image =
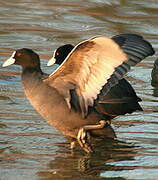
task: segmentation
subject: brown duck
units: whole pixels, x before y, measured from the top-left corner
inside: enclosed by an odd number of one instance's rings
[[[104,113],[104,103],[106,103],[105,96],[111,88],[117,84],[120,79],[122,79],[124,74],[133,66],[149,55],[153,55],[154,51],[151,45],[140,36],[134,34],[132,39],[125,36],[119,35],[117,41],[103,36],[100,36],[89,39],[78,44],[68,56],[58,69],[48,76],[41,71],[40,64],[40,60],[38,55],[30,49],[25,48],[14,51],[12,55],[8,60],[4,62],[3,67],[13,64],[22,65],[22,81],[25,93],[30,102],[33,106],[48,122],[51,125],[63,133],[67,137],[71,139],[71,147],[74,147],[74,142],[78,141],[78,142],[85,152],[92,152],[92,149],[90,141],[90,137],[115,138],[115,134],[109,123],[107,121],[107,117]],[[125,43],[122,47],[119,46],[119,42]]]
[[[117,84],[110,89],[108,93],[104,96],[105,103],[104,104],[103,110],[104,112],[104,116],[107,115],[106,119],[112,119],[117,116],[126,114],[127,113],[132,113],[136,111],[143,111],[139,103],[139,102],[143,100],[137,96],[135,91],[129,82],[124,78],[118,81],[118,84]],[[71,44],[66,44],[64,45],[59,47],[54,51],[53,56],[51,61],[50,60],[48,64],[49,66],[50,62],[53,62],[56,64],[61,65],[71,51],[73,50],[74,46]],[[120,34],[122,35],[113,36],[112,39],[116,41],[119,45],[121,47],[125,44],[123,40],[122,42],[120,37],[123,37],[129,40],[131,39],[132,40],[137,36],[133,34]]]

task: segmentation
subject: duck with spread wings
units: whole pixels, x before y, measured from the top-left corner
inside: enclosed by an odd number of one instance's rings
[[[58,69],[48,76],[43,73],[40,67],[40,60],[38,54],[29,49],[24,48],[14,51],[12,55],[3,65],[4,67],[13,64],[22,65],[22,82],[26,96],[35,109],[47,120],[49,124],[53,126],[60,131],[67,137],[71,139],[72,148],[76,139],[85,152],[92,152],[92,149],[90,139],[91,136],[107,138],[115,138],[115,134],[111,127],[107,122],[103,109],[105,101],[104,97],[112,87],[116,85],[118,82],[130,68],[148,56],[153,55],[154,51],[151,45],[140,36],[136,35],[131,39],[129,41],[127,37],[120,37],[116,40],[102,36],[94,37],[79,43],[67,57]],[[119,44],[120,42],[124,42],[124,46],[120,47]]]

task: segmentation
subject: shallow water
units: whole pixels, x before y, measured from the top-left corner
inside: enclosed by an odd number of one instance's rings
[[[42,67],[45,72],[52,72],[54,68],[46,67],[47,61],[51,56],[54,49],[61,45],[68,43],[75,44],[83,40],[96,35],[105,35],[110,36],[122,33],[137,33],[143,35],[147,40],[151,42],[156,51],[158,51],[158,4],[156,0],[108,0],[104,1],[100,0],[74,0],[64,1],[58,0],[54,1],[48,0],[44,1],[40,0],[6,0],[0,2],[0,105],[0,180],[33,180],[88,179],[107,179],[111,180],[140,179],[158,179],[158,92],[150,85],[151,79],[150,75],[156,56],[147,58],[128,73],[127,78],[143,101],[141,102],[144,112],[139,112],[116,118],[113,122],[113,127],[117,134],[119,141],[113,142],[108,142],[101,144],[97,144],[96,153],[91,156],[86,155],[79,150],[72,154],[67,141],[62,135],[47,124],[34,110],[24,96],[20,81],[20,68],[16,66],[12,66],[7,68],[2,68],[1,65],[14,49],[25,47],[31,48],[40,54]]]

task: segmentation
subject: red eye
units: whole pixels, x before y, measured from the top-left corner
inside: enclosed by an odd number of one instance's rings
[[[16,56],[21,56],[22,54],[23,53],[18,53],[20,52],[16,53]]]
[[[59,53],[57,51],[55,55],[58,56],[59,56]]]

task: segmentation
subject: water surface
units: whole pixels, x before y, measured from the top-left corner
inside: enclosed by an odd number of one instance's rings
[[[150,75],[156,56],[150,57],[146,59],[134,68],[127,74],[127,78],[143,101],[141,102],[144,112],[137,112],[130,115],[120,116],[113,121],[113,125],[118,137],[118,141],[101,143],[96,145],[96,153],[91,156],[86,155],[79,150],[72,154],[67,141],[60,133],[48,125],[34,110],[24,96],[19,76],[21,71],[20,67],[14,66],[2,69],[1,65],[15,49],[25,47],[33,49],[40,55],[41,59],[42,69],[46,72],[52,72],[54,68],[46,67],[47,61],[51,56],[54,49],[61,45],[68,43],[76,44],[85,39],[98,35],[102,35],[111,36],[122,33],[135,33],[143,35],[152,44],[156,51],[158,51],[158,5],[156,0],[108,0],[104,1],[100,0],[68,0],[45,1],[39,0],[6,0],[0,2],[0,105],[0,180],[23,180],[27,179],[31,180],[94,179],[124,180],[129,179],[145,179],[149,180],[158,179],[158,96],[157,90],[150,85],[151,79]]]

